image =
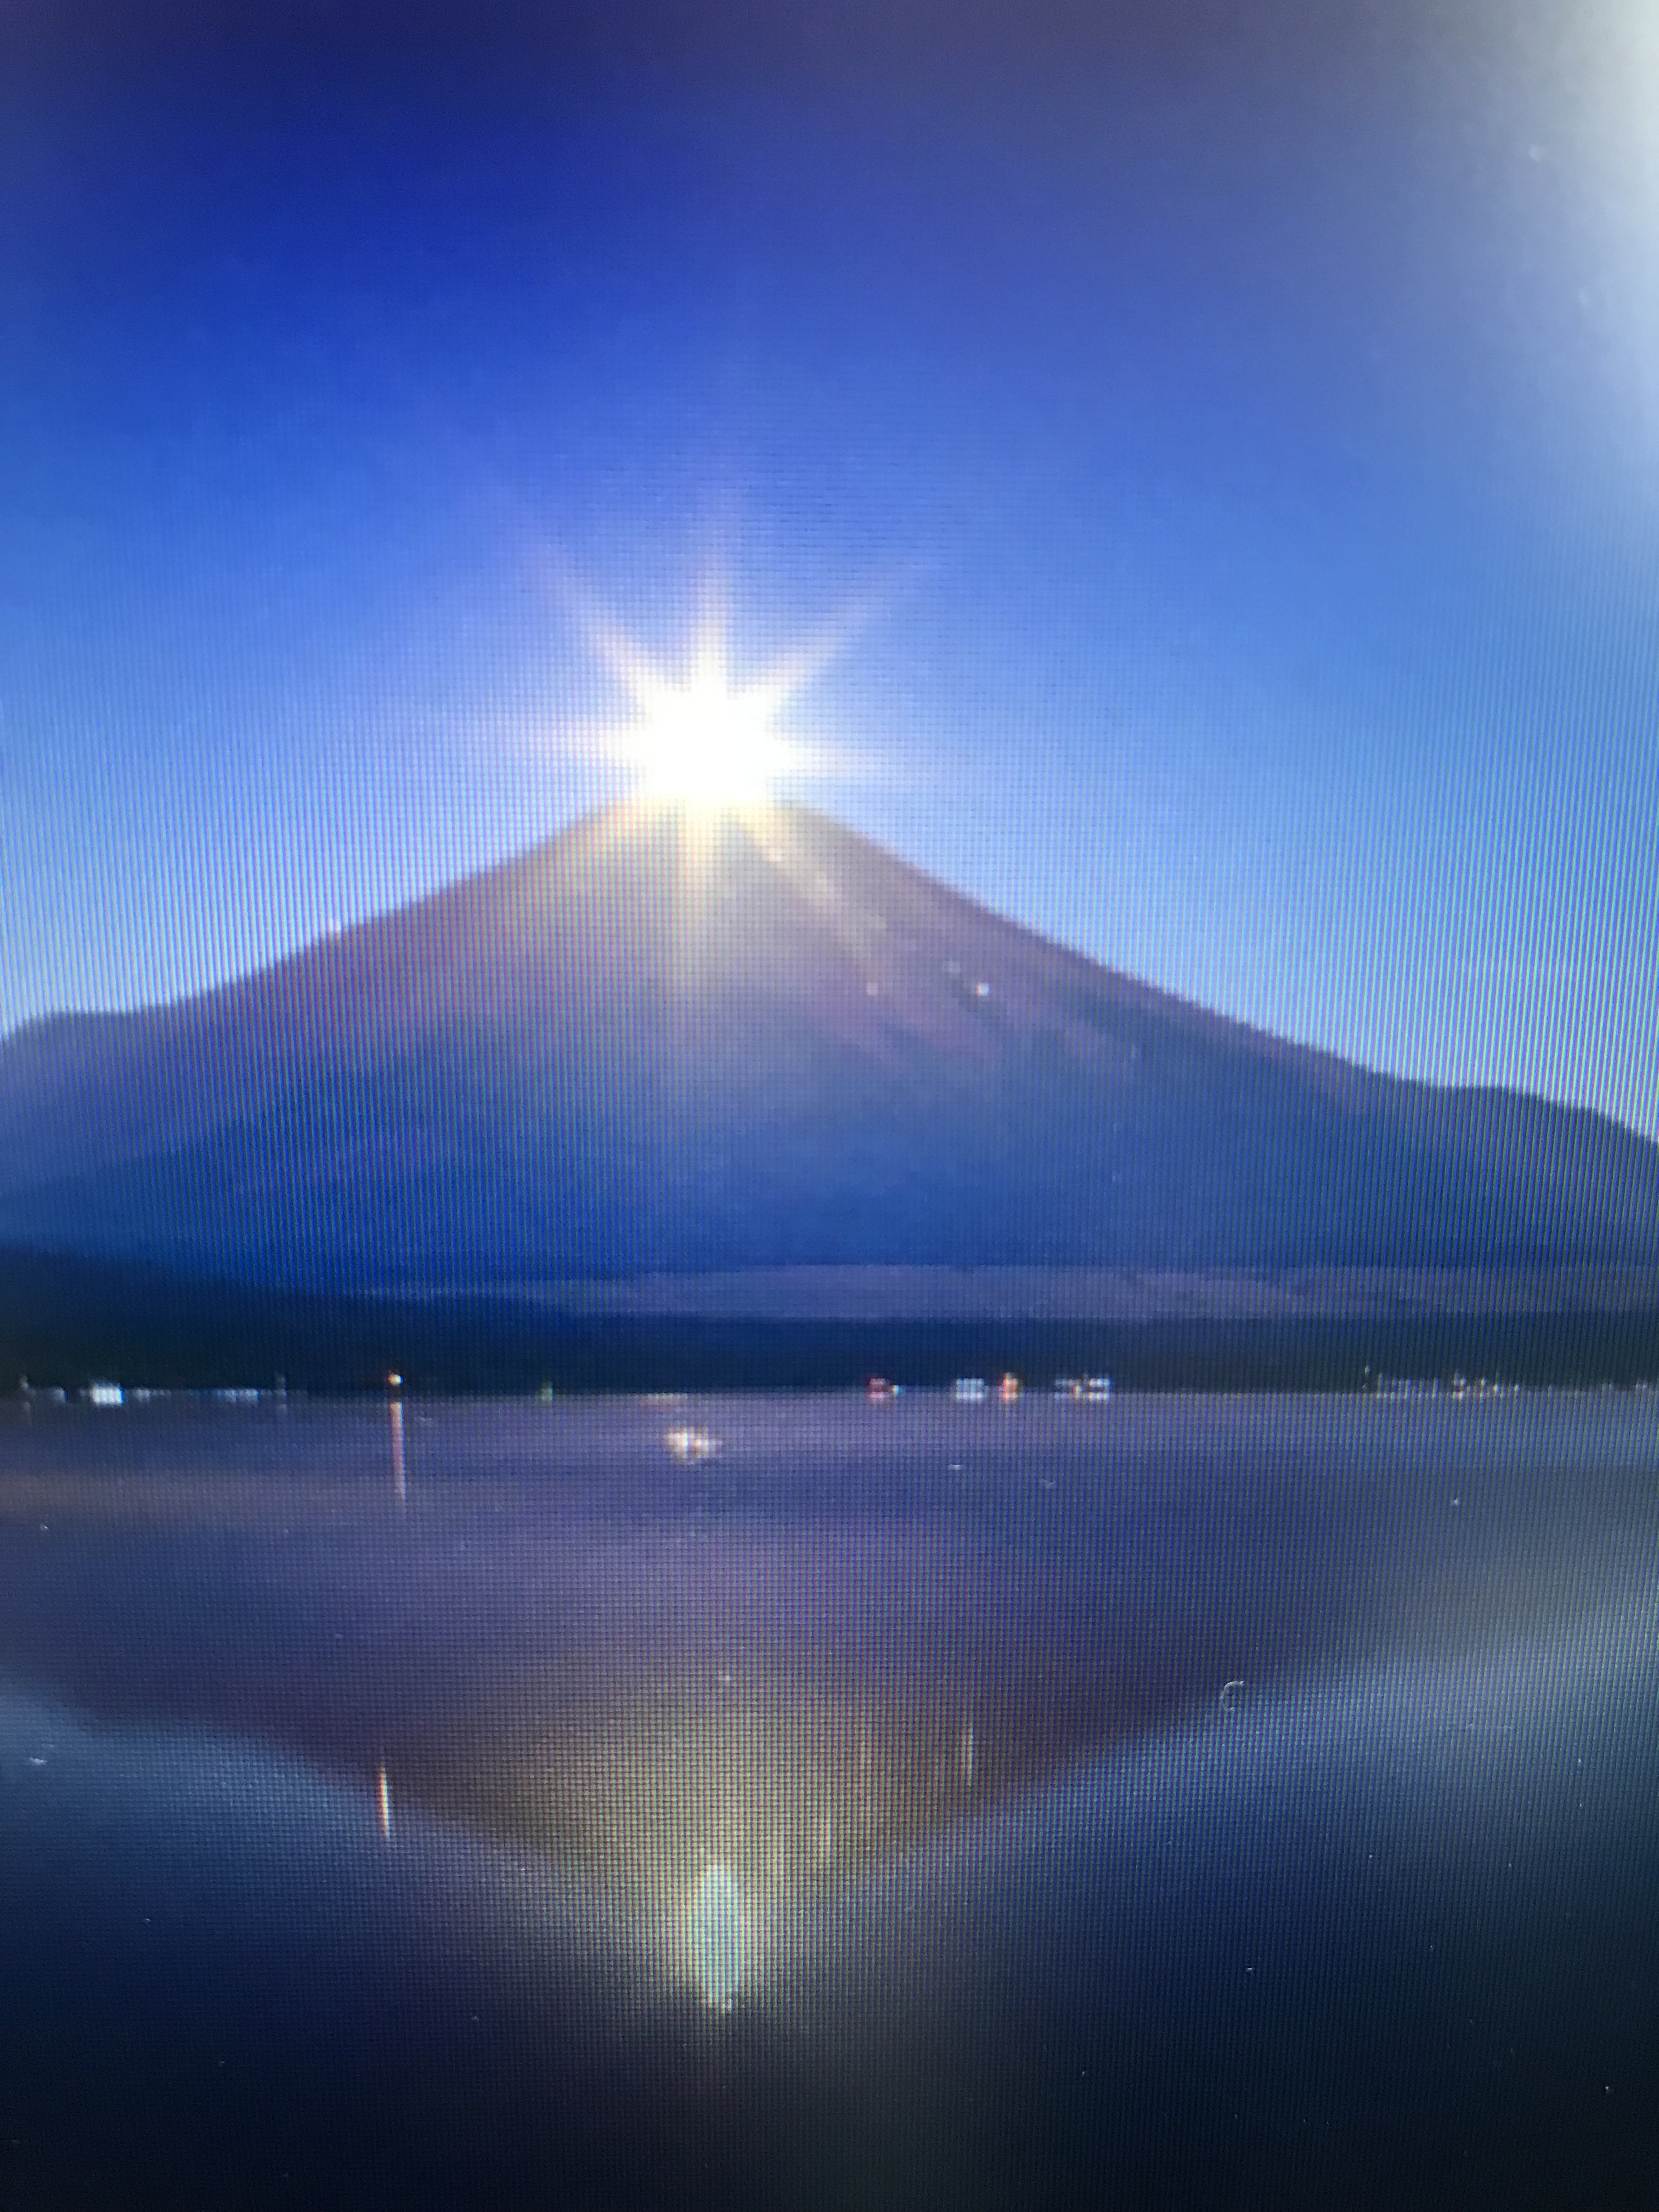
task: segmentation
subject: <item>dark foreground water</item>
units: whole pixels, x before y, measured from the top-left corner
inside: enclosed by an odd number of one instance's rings
[[[1659,2202],[1659,1401],[1525,1398],[1482,1403],[1121,1401],[1109,1406],[713,1401],[568,1407],[148,1407],[0,1409],[0,2207],[428,2207],[1654,2204]]]

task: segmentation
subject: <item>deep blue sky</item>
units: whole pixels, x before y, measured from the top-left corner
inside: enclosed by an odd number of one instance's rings
[[[576,738],[615,705],[568,610],[573,576],[666,653],[684,640],[709,574],[725,576],[740,656],[756,665],[857,601],[879,609],[794,714],[854,771],[803,793],[922,865],[1097,957],[1273,1029],[1413,1075],[1512,1082],[1659,1124],[1659,26],[1644,0],[1377,5],[1151,0],[1134,7],[752,0],[572,8],[58,6],[19,0],[0,46],[0,1025],[58,1007],[129,1004],[208,982],[529,842],[619,787]]]

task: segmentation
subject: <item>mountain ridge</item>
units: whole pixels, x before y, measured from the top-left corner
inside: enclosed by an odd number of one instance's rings
[[[1311,1267],[1477,1267],[1659,1261],[1659,1147],[1606,1117],[1495,1088],[1407,1084],[1192,1005],[1006,921],[820,815],[783,806],[717,819],[626,806],[591,817],[531,851],[197,996],[131,1013],[47,1018],[0,1041],[0,1242],[314,1289],[459,1290],[470,1283],[827,1266],[1028,1267],[1255,1272]]]

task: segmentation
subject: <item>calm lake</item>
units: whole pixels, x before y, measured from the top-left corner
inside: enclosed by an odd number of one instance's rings
[[[958,1406],[933,1397],[488,1404],[24,1405],[0,1407],[0,2208],[29,2207],[1377,2205],[1659,2203],[1659,1395],[1473,1401],[1130,1400]]]

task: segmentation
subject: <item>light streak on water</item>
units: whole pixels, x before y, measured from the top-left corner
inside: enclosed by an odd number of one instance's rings
[[[400,1399],[394,1397],[389,1406],[392,1459],[394,1488],[399,1504],[406,1504],[408,1493],[404,1406]]]

